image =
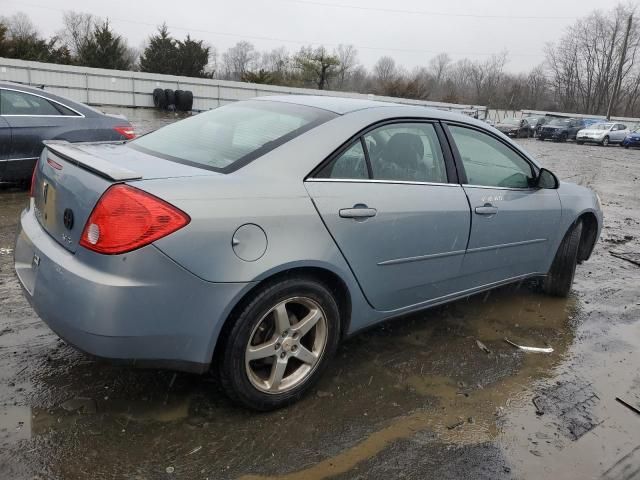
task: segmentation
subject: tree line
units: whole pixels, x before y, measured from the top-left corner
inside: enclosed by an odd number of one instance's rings
[[[341,45],[333,49],[322,46],[304,46],[293,52],[284,47],[260,52],[251,42],[241,41],[219,55],[215,48],[188,35],[183,39],[174,38],[166,25],[161,25],[140,50],[130,47],[125,39],[114,31],[108,20],[82,13],[66,12],[63,17],[64,28],[60,34],[44,39],[26,15],[19,13],[7,18],[0,17],[0,56],[48,62],[199,77],[288,86],[349,91],[407,98],[486,106],[501,109],[533,109],[603,115],[611,102],[613,115],[640,116],[640,65],[637,61],[640,50],[640,29],[635,21],[627,33],[626,28],[633,7],[619,5],[609,11],[595,11],[569,26],[560,40],[543,45],[546,60],[527,72],[517,74],[506,71],[509,56],[506,50],[481,60],[462,59],[454,61],[446,52],[425,61],[424,65],[409,70],[400,65],[390,56],[382,56],[370,70],[360,63],[357,50],[353,45]],[[617,101],[611,101],[614,90],[618,90]]]

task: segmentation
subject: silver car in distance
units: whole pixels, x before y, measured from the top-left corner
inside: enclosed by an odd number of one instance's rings
[[[298,400],[319,379],[343,337],[382,321],[530,277],[542,277],[542,288],[551,295],[566,296],[570,290],[576,265],[589,258],[601,230],[602,214],[598,197],[589,189],[560,181],[504,135],[481,121],[449,112],[366,100],[307,96],[283,96],[236,102],[173,124],[122,145],[49,142],[34,170],[30,206],[22,214],[15,252],[15,268],[26,295],[40,317],[65,341],[94,356],[131,361],[139,365],[199,372],[216,370],[227,393],[242,404],[261,411],[276,408]]]

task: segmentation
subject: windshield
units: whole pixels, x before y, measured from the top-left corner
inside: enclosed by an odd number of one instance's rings
[[[600,123],[596,124],[589,126],[589,129],[598,130],[609,130],[613,124],[611,123]]]
[[[554,119],[549,122],[549,125],[564,126],[566,126],[570,124],[571,120],[569,119]]]
[[[169,125],[139,138],[129,143],[130,147],[170,160],[212,170],[226,173],[237,169],[312,128],[336,116],[331,112],[310,107],[286,103],[254,100],[230,104]]]
[[[504,124],[519,125],[520,123],[520,119],[516,118],[507,118],[500,122]]]

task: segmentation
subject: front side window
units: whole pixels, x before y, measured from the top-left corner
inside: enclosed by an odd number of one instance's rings
[[[229,104],[169,125],[141,137],[129,143],[129,147],[166,159],[202,168],[225,172],[233,171],[316,126],[336,116],[331,112],[311,107],[280,102],[264,101],[255,100]]]
[[[467,184],[485,186],[515,188],[528,188],[535,176],[531,165],[515,152],[496,139],[486,134],[473,129],[456,126],[449,126],[450,130],[459,152],[467,177]]]
[[[0,90],[0,115],[43,115],[54,116],[65,115],[64,110],[72,112],[68,109],[60,106],[42,97],[12,90]]]
[[[349,148],[323,168],[316,176],[316,178],[351,179],[368,179],[368,174],[365,154],[360,139],[357,139]]]
[[[405,181],[447,183],[447,178],[444,159],[436,132],[433,125],[425,123],[399,123],[383,126],[368,133],[363,137],[369,154],[373,178],[377,180]]]

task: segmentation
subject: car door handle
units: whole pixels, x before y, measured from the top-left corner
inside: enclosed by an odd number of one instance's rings
[[[482,206],[475,207],[475,213],[479,215],[494,215],[498,213],[498,208],[489,204],[484,204],[486,205]]]
[[[343,218],[350,218],[359,219],[373,217],[377,214],[377,210],[374,208],[370,208],[365,205],[356,205],[352,208],[339,209],[339,216]]]

